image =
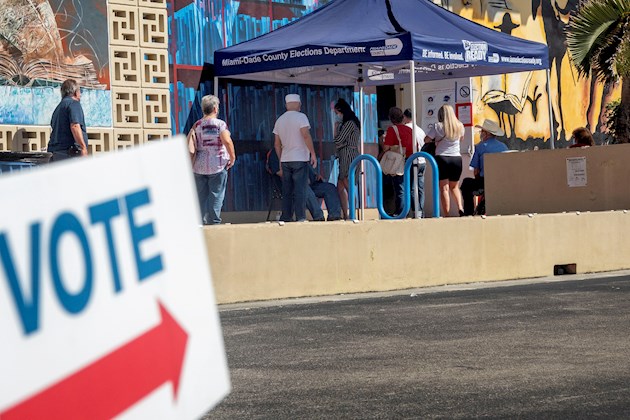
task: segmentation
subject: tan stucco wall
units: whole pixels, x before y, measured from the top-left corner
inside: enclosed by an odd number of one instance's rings
[[[630,269],[630,259],[626,251],[630,246],[630,212],[606,212],[508,216],[386,221],[371,220],[358,223],[344,222],[314,223],[228,225],[203,228],[218,302],[224,303],[357,292],[381,291],[447,284],[537,277],[552,275],[554,265],[576,263],[578,273]]]
[[[589,147],[585,148],[529,151],[488,155],[484,156],[486,201],[488,214],[498,214],[547,213],[567,211],[594,211],[630,209],[630,144]],[[587,186],[582,187],[569,187],[567,181],[567,158],[586,157]]]

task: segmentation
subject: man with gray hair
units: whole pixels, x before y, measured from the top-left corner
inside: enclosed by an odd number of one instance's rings
[[[316,167],[317,162],[310,130],[310,124],[307,116],[300,112],[301,104],[300,96],[296,94],[288,94],[285,98],[287,112],[279,117],[275,124],[273,131],[275,138],[274,148],[281,162],[282,176],[282,210],[281,221],[289,222],[293,220],[293,213],[297,222],[306,221],[306,189],[308,185],[309,170],[308,165],[310,161],[311,167]]]
[[[88,139],[86,129],[83,110],[80,103],[81,95],[81,91],[77,82],[73,79],[68,79],[63,82],[60,88],[62,99],[54,111],[52,116],[51,123],[52,130],[47,149],[47,151],[52,153],[51,161],[63,160],[75,156],[87,156]]]

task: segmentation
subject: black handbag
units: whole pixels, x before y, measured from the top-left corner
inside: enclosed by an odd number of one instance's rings
[[[435,156],[436,150],[436,143],[434,142],[425,142],[421,149],[422,152],[425,152],[431,155],[431,156]]]
[[[74,157],[79,156],[81,155],[82,151],[82,146],[78,143],[74,143],[68,148],[67,152],[68,156]]]

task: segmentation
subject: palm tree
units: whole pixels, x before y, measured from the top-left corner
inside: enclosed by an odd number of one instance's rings
[[[616,127],[617,141],[621,143],[630,143],[630,0],[588,0],[571,19],[567,28],[567,45],[571,59],[581,76],[591,75],[601,82],[615,82],[621,79],[622,88],[620,105]]]

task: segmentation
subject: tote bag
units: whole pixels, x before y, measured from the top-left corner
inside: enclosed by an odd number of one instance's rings
[[[383,154],[380,161],[382,172],[386,175],[394,175],[401,176],[404,174],[405,156],[406,151],[404,147],[402,147],[400,136],[397,128],[394,124],[393,128],[398,139],[398,144],[397,151],[395,146]]]

